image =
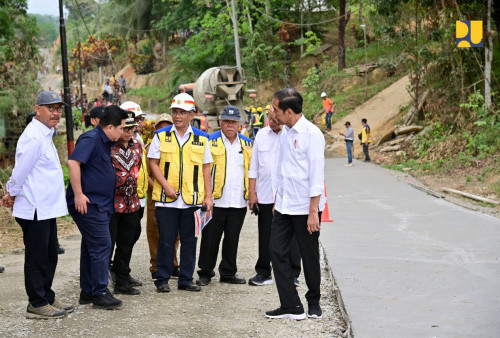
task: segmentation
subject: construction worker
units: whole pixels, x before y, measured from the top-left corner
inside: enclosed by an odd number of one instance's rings
[[[265,106],[266,111],[264,115],[265,123],[265,127],[269,126],[270,121],[269,116],[270,111],[271,109],[271,105],[266,105],[266,108]]]
[[[333,101],[329,98],[327,96],[326,92],[322,92],[321,94],[323,106],[323,110],[322,110],[326,115],[325,114],[326,129],[327,131],[331,131],[331,123],[332,115],[334,111],[334,105]]]
[[[247,204],[249,189],[249,181],[248,174],[252,149],[252,141],[238,132],[238,128],[241,120],[239,108],[232,106],[225,106],[220,115],[221,130],[209,135],[210,148],[214,162],[211,167],[213,185],[213,196],[216,201],[216,207],[214,207],[213,218],[203,230],[198,263],[198,271],[199,279],[195,282],[201,286],[208,285],[215,274],[214,269],[216,264],[220,241],[223,234],[222,253],[222,259],[219,266],[220,283],[245,284],[246,280],[238,276],[236,262],[239,237],[247,210]]]
[[[204,111],[199,113],[200,117],[200,129],[205,132],[208,133],[209,128],[207,114],[208,116],[208,112],[206,111]]]
[[[147,220],[146,231],[150,255],[150,271],[153,280],[157,279],[156,259],[158,246],[158,240],[159,236],[158,231],[158,227],[155,215],[155,209],[156,211],[155,203],[152,199],[152,194],[154,183],[154,181],[152,177],[147,174],[151,171],[150,170],[146,163],[142,165],[146,167],[144,174],[139,176],[139,186],[141,186],[142,181],[141,176],[147,181],[145,189],[138,188],[138,193],[140,197],[142,192],[147,190]],[[157,131],[174,123],[170,114],[161,114],[156,118],[154,127],[156,132]],[[179,264],[177,258],[178,247],[180,240],[179,235],[175,241],[174,268],[171,277],[179,277]],[[148,152],[150,143],[146,144],[146,157]]]
[[[364,162],[370,162],[371,160],[369,154],[369,145],[371,142],[371,131],[370,127],[367,123],[367,119],[365,118],[364,117],[361,121],[362,125],[361,142],[365,158]]]
[[[155,284],[158,292],[170,292],[170,288],[168,283],[173,271],[174,247],[178,232],[180,236],[181,245],[180,264],[180,275],[178,281],[178,290],[201,291],[201,287],[193,283],[193,275],[196,257],[196,245],[194,212],[198,210],[202,204],[206,206],[207,212],[211,212],[213,206],[210,167],[212,157],[208,143],[208,135],[200,130],[189,126],[195,114],[195,103],[193,97],[186,93],[182,93],[175,96],[170,107],[174,124],[157,131],[153,139],[148,152],[151,174],[155,179],[153,189],[152,198],[155,202],[159,236],[156,265],[158,274]]]
[[[252,111],[252,123],[253,137],[255,138],[257,134],[257,133],[262,126],[262,111],[263,113],[262,107],[258,107],[256,110],[255,107]]]

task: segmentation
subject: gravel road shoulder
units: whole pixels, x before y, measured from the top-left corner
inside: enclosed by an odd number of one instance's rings
[[[323,262],[322,275],[322,297],[323,319],[319,320],[310,319],[301,321],[267,319],[264,315],[265,311],[274,309],[279,305],[276,285],[257,287],[247,285],[232,285],[219,283],[217,277],[199,293],[180,291],[175,287],[176,280],[170,280],[172,292],[168,294],[158,294],[150,278],[149,269],[149,256],[147,242],[145,235],[145,225],[143,221],[143,233],[134,250],[131,266],[133,277],[143,280],[144,286],[140,287],[142,294],[137,296],[118,296],[125,303],[120,310],[108,311],[91,309],[91,305],[77,306],[76,310],[66,318],[57,320],[29,320],[24,317],[27,301],[23,279],[23,263],[24,255],[20,253],[0,254],[0,264],[6,267],[6,271],[0,275],[0,337],[23,336],[170,336],[319,336],[338,337],[343,336],[346,329],[335,295],[328,267]],[[79,257],[80,235],[74,235],[61,240],[61,245],[66,248],[66,253],[60,256],[54,284],[54,289],[63,301],[77,304],[79,293]],[[257,258],[257,220],[253,215],[247,215],[241,235],[238,258],[239,275],[248,279],[254,275],[253,268]],[[300,279],[299,293],[305,305],[304,295],[307,290],[302,274]]]

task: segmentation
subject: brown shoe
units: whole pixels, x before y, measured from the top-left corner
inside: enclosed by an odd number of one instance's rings
[[[64,310],[68,313],[74,312],[75,308],[74,306],[70,304],[66,304],[62,303],[57,297],[51,305],[55,308],[60,310]]]
[[[33,319],[54,319],[66,317],[67,313],[65,310],[61,310],[56,308],[49,304],[39,307],[35,308],[30,303],[27,308],[26,317],[26,318]]]

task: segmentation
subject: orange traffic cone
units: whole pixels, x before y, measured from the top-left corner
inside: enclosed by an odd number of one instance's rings
[[[329,213],[328,202],[325,203],[325,208],[322,213],[321,220],[322,224],[324,222],[333,222],[333,219],[331,219]],[[326,184],[325,186],[325,191],[324,189],[325,194],[325,198],[327,197],[326,188]]]

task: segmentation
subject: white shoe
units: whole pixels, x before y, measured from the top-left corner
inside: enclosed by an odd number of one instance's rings
[[[350,167],[354,164],[350,163],[345,164],[346,167]]]

